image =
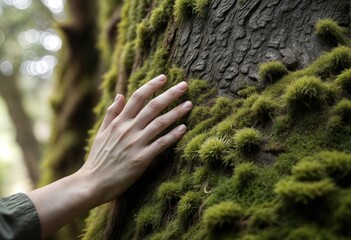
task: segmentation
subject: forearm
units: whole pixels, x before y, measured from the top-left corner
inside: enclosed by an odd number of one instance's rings
[[[77,173],[64,178],[44,187],[35,190],[27,194],[35,206],[40,220],[41,226],[42,239],[44,239],[59,229],[73,218],[89,210],[99,204],[93,197],[94,195],[94,187],[88,180]]]

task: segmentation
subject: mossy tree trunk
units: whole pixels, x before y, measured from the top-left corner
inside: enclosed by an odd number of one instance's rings
[[[76,171],[84,163],[85,149],[88,136],[88,130],[93,126],[94,118],[93,109],[96,103],[99,93],[98,87],[99,83],[99,56],[96,46],[96,6],[94,1],[76,0],[69,0],[67,3],[68,13],[70,21],[62,25],[58,26],[63,36],[65,49],[61,54],[53,95],[51,101],[52,107],[54,111],[54,116],[52,124],[52,132],[43,162],[44,171],[40,184],[44,185],[68,175]],[[57,235],[53,235],[51,239],[74,239],[81,234],[84,216],[81,216],[65,227]]]
[[[349,1],[277,0],[270,1],[254,0],[214,0],[210,1],[192,0],[142,0],[127,0],[122,3],[118,1],[100,1],[100,9],[100,28],[110,22],[118,23],[115,45],[111,43],[108,33],[114,33],[111,29],[100,32],[100,50],[104,53],[106,65],[110,67],[104,79],[104,93],[96,112],[101,121],[104,110],[113,99],[116,92],[130,94],[139,86],[158,74],[165,73],[169,76],[169,85],[185,80],[190,82],[188,97],[198,106],[186,121],[190,129],[178,145],[161,155],[139,181],[121,197],[109,205],[94,209],[87,221],[87,230],[84,239],[196,239],[212,238],[208,233],[222,227],[218,234],[231,240],[239,234],[251,239],[283,239],[293,232],[294,224],[298,224],[302,231],[295,236],[310,236],[304,233],[305,222],[301,223],[298,217],[289,212],[293,219],[290,223],[284,217],[285,209],[280,208],[281,200],[274,189],[278,180],[290,174],[292,166],[303,157],[322,149],[335,149],[351,152],[349,141],[338,146],[317,135],[315,125],[317,118],[299,127],[308,129],[301,134],[300,129],[291,127],[290,135],[283,135],[277,129],[292,123],[282,97],[287,83],[298,76],[317,74],[317,70],[310,68],[299,72],[326,51],[330,51],[337,44],[326,42],[315,34],[314,26],[319,19],[331,18],[344,27],[349,27]],[[238,144],[224,149],[218,159],[224,159],[225,165],[208,163],[205,150],[187,153],[186,148],[203,142],[210,137],[212,142],[225,145],[232,141],[233,135],[241,128],[245,139],[246,128],[258,128],[263,134],[257,133],[256,145],[251,148],[244,145],[242,149],[257,149],[258,153],[248,157],[240,155]],[[279,85],[265,89],[258,78],[258,70],[260,63],[280,60],[293,74]],[[206,214],[208,221],[202,220],[204,209],[225,200],[241,203],[219,205],[219,213],[224,220],[226,212],[234,212],[221,227],[221,217],[216,220],[216,215]],[[337,71],[329,71],[331,78],[349,65],[336,57]],[[253,92],[239,93],[251,86],[257,87]],[[232,169],[246,161],[250,162],[244,164],[232,173]],[[220,207],[228,205],[232,209],[221,211]],[[260,125],[263,118],[271,124]],[[266,143],[264,147],[256,147],[262,142]],[[208,82],[211,87],[205,85],[200,82]],[[228,95],[233,98],[217,98]],[[107,56],[109,52],[113,52],[113,57]],[[222,120],[228,116],[233,116],[227,120]],[[281,221],[276,223],[275,216]],[[269,97],[260,99],[260,95]],[[242,186],[247,186],[247,193]],[[334,231],[327,228],[328,233]]]

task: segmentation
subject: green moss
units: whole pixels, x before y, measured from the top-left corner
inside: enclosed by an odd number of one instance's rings
[[[317,228],[314,226],[304,226],[295,229],[291,231],[287,238],[287,240],[315,240],[332,239],[324,233],[321,233],[321,230]]]
[[[211,108],[210,112],[211,116],[215,117],[216,119],[220,120],[229,115],[233,110],[233,99],[232,99],[229,97],[218,97],[215,102],[214,106]]]
[[[228,140],[224,139],[226,138],[210,137],[200,146],[199,153],[200,158],[204,163],[211,164],[209,165],[218,163],[223,160],[223,158],[226,153],[229,149],[229,145]]]
[[[204,166],[197,168],[194,172],[192,176],[192,180],[195,186],[196,185],[203,184],[206,180],[210,174],[211,172],[208,167]]]
[[[168,205],[173,204],[179,200],[181,195],[181,189],[182,191],[180,184],[173,182],[165,182],[161,184],[158,189],[157,194],[158,199],[165,205],[167,206]]]
[[[137,214],[135,219],[136,223],[136,229],[137,233],[139,236],[143,236],[155,230],[156,226],[160,223],[157,222],[159,221],[158,217],[160,214],[159,212],[155,212],[155,209],[151,206],[147,206],[143,208],[142,208],[138,214]]]
[[[203,221],[204,226],[210,235],[211,234],[222,233],[228,231],[235,231],[239,229],[241,219],[245,216],[245,212],[239,205],[232,202],[223,202],[208,208],[205,211],[203,217]]]
[[[349,69],[343,72],[336,78],[335,83],[342,87],[342,88],[346,93],[350,94],[351,92],[351,69]]]
[[[332,43],[336,45],[345,43],[344,32],[345,32],[343,28],[338,25],[334,20],[330,19],[320,19],[316,24],[316,34],[326,41]]]
[[[255,154],[256,153],[260,150],[260,146],[263,139],[262,140],[262,135],[256,130],[252,128],[244,128],[237,131],[233,138],[236,149],[242,154],[247,155]]]
[[[187,228],[189,224],[197,214],[199,211],[200,206],[202,201],[201,198],[201,194],[196,192],[188,192],[182,196],[178,204],[177,208],[177,212],[178,216],[180,219],[180,223],[182,224],[183,228]]]
[[[275,190],[280,197],[288,202],[306,205],[316,200],[324,198],[330,196],[330,194],[336,191],[336,187],[334,183],[330,180],[326,179],[320,181],[312,182],[301,182],[297,181],[292,178],[286,178],[277,183]]]
[[[257,178],[259,173],[257,166],[251,163],[242,163],[237,166],[234,171],[234,180],[237,184],[237,187],[239,191],[243,189],[248,187],[255,178]]]
[[[322,79],[326,79],[337,75],[341,73],[342,71],[351,67],[351,49],[347,47],[341,46],[335,48],[330,52],[324,54],[308,68],[312,70],[312,73],[317,75],[321,77]]]
[[[254,232],[261,231],[273,225],[278,224],[277,217],[272,207],[268,208],[267,207],[264,207],[260,208],[255,208],[249,220],[248,226],[248,230],[249,229]]]
[[[351,100],[345,99],[343,99],[333,107],[332,112],[332,114],[338,116],[343,124],[347,124],[351,123]]]
[[[147,49],[150,47],[150,43],[152,35],[152,30],[150,25],[150,21],[149,19],[145,19],[139,24],[138,24],[136,32],[137,34],[136,43],[136,47],[140,49]]]
[[[345,236],[350,236],[351,233],[350,228],[351,206],[351,195],[349,191],[344,193],[343,193],[340,198],[340,204],[334,214],[335,226],[335,228]]]
[[[193,128],[198,124],[203,121],[211,117],[209,109],[207,106],[194,106],[189,116],[187,121],[187,125],[189,129]]]
[[[161,30],[166,26],[169,21],[172,15],[173,7],[173,1],[171,0],[164,0],[160,5],[160,6],[154,9],[150,17],[150,26],[153,33],[157,32]]]
[[[296,115],[302,114],[308,111],[312,111],[319,110],[322,106],[326,96],[326,92],[325,87],[322,83],[320,79],[316,77],[302,77],[289,85],[286,90],[284,97],[285,98],[288,110],[291,114]]]
[[[251,112],[251,117],[253,120],[254,121],[262,123],[264,123],[268,120],[273,118],[276,108],[277,110],[277,105],[270,97],[264,96],[259,97],[252,106],[250,110]]]
[[[176,22],[180,22],[190,16],[192,12],[196,13],[198,16],[203,17],[205,16],[207,12],[208,6],[210,2],[209,0],[177,0],[175,1],[174,10],[174,15]]]
[[[247,87],[238,91],[237,94],[241,97],[247,98],[248,97],[258,92],[258,88],[255,86],[251,86]]]
[[[183,156],[186,161],[192,162],[198,160],[199,160],[199,151],[201,146],[206,140],[208,136],[207,134],[200,134],[196,136],[186,145],[185,149],[184,147],[184,152]]]
[[[177,0],[175,1],[174,10],[174,17],[177,22],[179,22],[187,17],[191,14],[193,5],[193,0]]]
[[[211,88],[206,81],[198,79],[191,79],[189,82],[188,92],[187,95],[190,101],[191,101],[196,105],[198,105],[205,102],[205,100],[208,100],[208,98],[214,95],[214,90],[212,89]]]
[[[236,128],[236,119],[235,115],[230,115],[230,116],[226,118],[215,126],[215,131],[218,136],[223,137],[229,137],[234,134],[233,133]]]
[[[322,179],[326,177],[326,174],[325,167],[321,162],[313,160],[315,158],[307,157],[296,165],[297,166],[294,166],[292,170],[292,174],[299,180],[304,181],[317,181]]]
[[[335,180],[337,184],[343,186],[347,186],[350,184],[351,176],[351,155],[346,153],[340,152],[334,151],[336,152],[322,152],[316,155],[315,157],[321,161],[322,161],[325,167],[327,173],[331,178]]]
[[[133,66],[135,55],[135,42],[133,41],[126,43],[123,53],[122,51],[122,62],[124,65],[125,71],[127,72],[128,76],[131,71]]]
[[[195,13],[198,13],[196,14],[203,17],[207,14],[209,3],[210,5],[210,0],[195,0],[194,2],[194,6],[193,8]]]
[[[282,62],[278,61],[275,61],[266,63],[260,65],[258,74],[259,76],[260,81],[265,84],[272,84],[274,83],[289,73],[286,67]]]

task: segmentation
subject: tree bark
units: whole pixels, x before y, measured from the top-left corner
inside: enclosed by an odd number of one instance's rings
[[[35,186],[39,179],[39,171],[40,149],[39,144],[34,134],[33,129],[32,120],[26,112],[23,105],[20,91],[16,83],[15,74],[8,77],[0,74],[0,95],[4,100],[16,131],[16,140],[21,149],[27,170],[33,186]]]
[[[329,50],[333,46],[329,46],[314,34],[315,23],[320,19],[331,18],[343,26],[349,26],[349,0],[336,1],[320,0],[279,0],[267,1],[257,0],[243,1],[231,0],[225,1],[215,0],[211,2],[207,16],[202,19],[193,17],[186,20],[180,25],[177,31],[171,53],[171,61],[186,70],[186,76],[199,78],[208,80],[218,87],[220,95],[225,94],[235,96],[239,90],[248,85],[258,85],[258,67],[260,63],[276,60],[281,60],[291,70],[302,68],[317,58],[324,51]]]

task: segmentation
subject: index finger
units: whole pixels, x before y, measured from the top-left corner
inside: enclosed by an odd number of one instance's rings
[[[146,100],[155,93],[162,88],[165,83],[167,79],[167,77],[163,74],[162,74],[157,77],[151,80],[135,91],[127,103],[121,115],[122,118],[130,119],[136,117],[137,115],[141,110],[144,106]]]

